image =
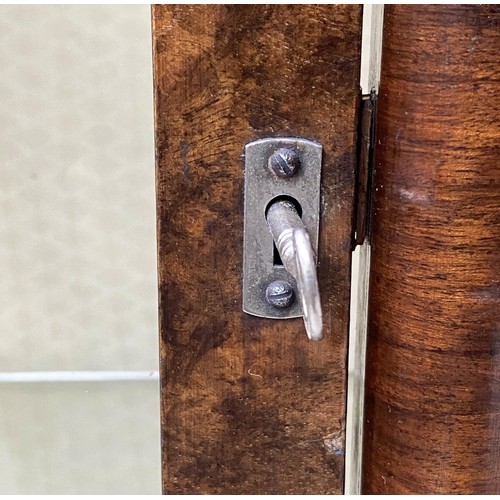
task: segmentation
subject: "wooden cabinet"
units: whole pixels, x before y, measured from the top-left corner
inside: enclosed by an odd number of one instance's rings
[[[374,493],[499,493],[499,294],[498,55],[498,10],[492,6],[391,6],[386,8],[382,72],[373,178],[358,169],[359,158],[367,158],[359,83],[362,7],[354,5],[163,5],[153,7],[157,176],[163,466],[165,493],[341,494],[344,480],[347,355],[351,258],[356,232],[355,218],[371,221],[372,268],[369,312],[363,491]],[[318,273],[323,310],[324,340],[309,342],[301,319],[273,320],[251,316],[242,311],[244,148],[248,142],[271,137],[302,137],[323,145]],[[373,209],[361,198],[367,185]]]

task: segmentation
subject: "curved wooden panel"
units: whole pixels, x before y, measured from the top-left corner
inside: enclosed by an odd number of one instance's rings
[[[383,55],[373,191],[372,264],[369,310],[363,488],[365,493],[500,493],[500,179],[499,170],[500,56],[499,11],[495,6],[386,6]]]

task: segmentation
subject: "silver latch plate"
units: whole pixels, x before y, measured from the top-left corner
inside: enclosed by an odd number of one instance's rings
[[[273,265],[273,239],[266,222],[266,209],[271,201],[279,197],[293,198],[300,205],[302,212],[302,220],[310,238],[313,249],[317,256],[319,223],[322,148],[320,144],[309,140],[297,138],[269,138],[251,142],[245,146],[245,197],[244,220],[243,285],[243,310],[247,313],[261,317],[279,319],[299,317],[303,315],[296,282],[290,273],[282,266]],[[301,167],[293,177],[283,178],[276,176],[268,167],[269,157],[280,148],[294,149],[300,155]],[[278,309],[268,303],[265,296],[267,286],[274,280],[286,280],[292,285],[296,298],[292,306],[286,309]]]

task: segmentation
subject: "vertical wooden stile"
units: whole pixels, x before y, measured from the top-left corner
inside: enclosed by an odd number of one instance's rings
[[[302,494],[341,493],[343,485],[346,363],[358,116],[361,6],[237,5],[180,6],[164,5],[153,7],[158,220],[163,459],[163,485],[165,493],[209,493]],[[297,136],[317,141],[323,145],[322,197],[318,266],[325,327],[324,341],[308,342],[301,319],[276,321],[253,317],[242,312],[241,287],[243,224],[243,152],[245,144],[262,137]]]

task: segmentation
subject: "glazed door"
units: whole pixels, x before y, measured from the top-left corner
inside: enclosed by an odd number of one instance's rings
[[[359,82],[362,10],[360,6],[307,5],[183,6],[162,5],[153,7],[156,124],[163,462],[165,493],[327,494],[343,492],[344,477],[347,349],[349,316],[351,252],[353,248],[355,185],[360,97]],[[242,311],[242,285],[244,231],[245,147],[249,142],[276,137],[308,139],[322,147],[317,268],[323,319],[323,341],[308,340],[302,319],[266,319]]]

